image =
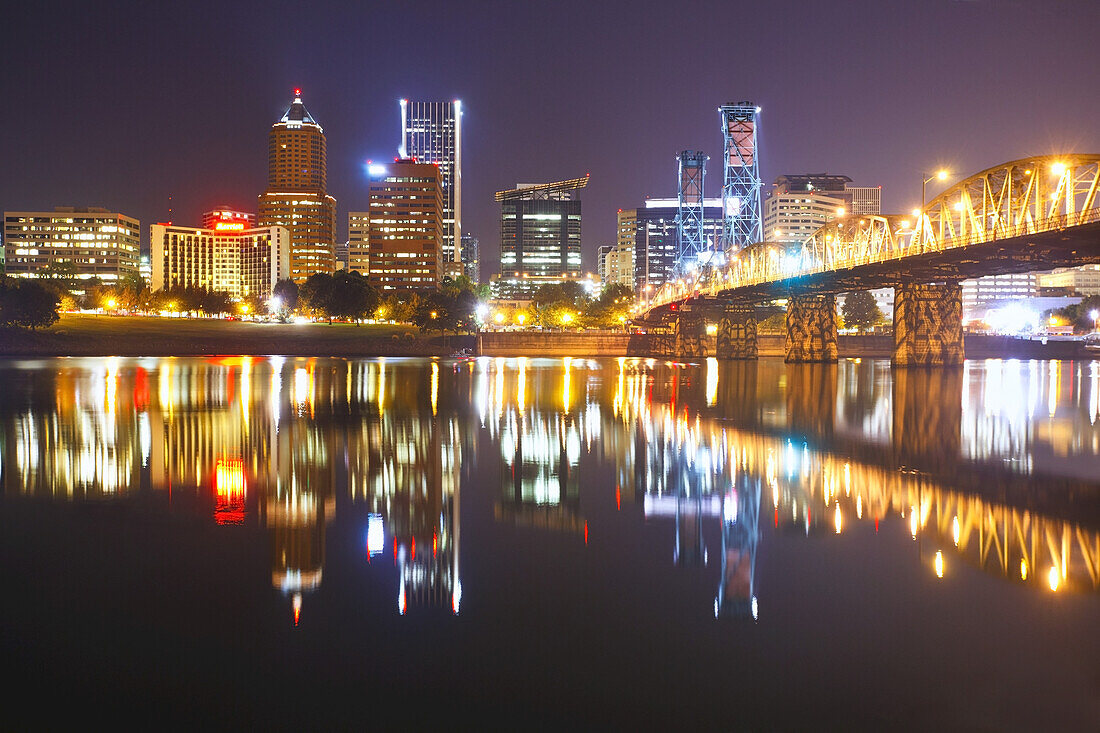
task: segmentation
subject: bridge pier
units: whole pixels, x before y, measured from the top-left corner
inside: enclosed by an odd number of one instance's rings
[[[757,325],[754,305],[726,304],[718,325],[716,349],[716,358],[721,359],[756,359],[758,355],[757,344]]]
[[[680,358],[706,358],[706,326],[705,319],[702,313],[683,312],[675,319],[675,357]]]
[[[674,358],[676,354],[676,337],[677,329],[674,321],[650,327],[647,331],[649,338],[649,354],[654,357],[665,358]]]
[[[834,363],[838,361],[837,340],[837,326],[835,296],[831,295],[792,296],[788,302],[786,317],[787,331],[785,345],[785,359],[786,363],[815,362]]]
[[[909,284],[896,287],[893,326],[895,346],[892,362],[896,366],[953,366],[962,364],[964,359],[962,319],[961,284],[957,282],[928,284]]]

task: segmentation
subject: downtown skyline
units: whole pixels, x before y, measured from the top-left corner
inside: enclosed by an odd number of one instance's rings
[[[245,3],[221,10],[199,2],[174,13],[134,5],[78,23],[71,15],[29,8],[13,12],[8,72],[0,82],[4,97],[20,111],[3,122],[0,206],[7,210],[50,209],[55,206],[103,206],[141,219],[143,247],[151,224],[170,218],[178,224],[198,225],[201,212],[225,204],[249,210],[266,177],[265,136],[297,86],[329,138],[329,189],[338,200],[336,240],[346,240],[346,213],[366,206],[365,160],[391,161],[401,141],[399,98],[463,100],[463,231],[481,239],[483,277],[498,271],[500,210],[491,194],[526,181],[547,182],[590,172],[583,231],[584,270],[595,271],[595,247],[615,242],[616,210],[675,195],[676,151],[694,147],[720,160],[719,104],[748,98],[761,106],[761,176],[766,187],[779,175],[813,170],[848,175],[859,185],[882,185],[884,212],[907,211],[919,203],[921,173],[943,167],[962,177],[1012,158],[1071,150],[1100,150],[1100,99],[1081,90],[1100,58],[1088,35],[1100,20],[1095,2],[1051,0],[1040,8],[1010,0],[936,0],[884,8],[875,2],[787,5],[782,14],[756,5],[701,4],[684,11],[667,4],[563,4],[548,14],[533,8],[423,6],[411,20],[397,8],[327,4],[299,14]],[[1036,59],[1005,62],[1004,48],[1032,48]],[[687,24],[701,52],[692,56],[674,28]],[[712,166],[707,175],[707,197],[720,195],[720,167]]]

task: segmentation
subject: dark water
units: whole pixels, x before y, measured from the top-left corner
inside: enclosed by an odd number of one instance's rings
[[[778,361],[676,365],[643,360],[180,359],[62,359],[0,363],[0,587],[4,588],[3,656],[10,671],[0,728],[56,727],[73,719],[147,727],[344,729],[509,728],[769,730],[833,729],[1100,730],[1100,363],[973,361],[963,370],[891,372],[888,362],[850,360],[835,366],[787,366]]]

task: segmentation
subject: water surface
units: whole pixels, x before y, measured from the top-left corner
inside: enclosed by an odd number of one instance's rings
[[[7,595],[2,651],[19,674],[4,726],[57,725],[75,705],[92,719],[227,726],[349,728],[512,723],[523,726],[678,727],[699,722],[707,729],[1095,729],[1100,721],[1100,371],[1098,362],[969,361],[962,370],[891,370],[887,361],[847,360],[833,366],[605,359],[367,359],[243,358],[63,359],[0,362],[0,578]],[[31,705],[42,693],[58,704]]]

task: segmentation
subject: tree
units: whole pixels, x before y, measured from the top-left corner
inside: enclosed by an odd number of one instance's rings
[[[325,316],[331,325],[332,317],[330,309],[335,290],[332,276],[325,273],[315,273],[299,286],[299,300],[301,305],[315,313]]]
[[[623,326],[630,317],[630,308],[634,301],[634,296],[630,288],[618,283],[614,283],[605,287],[599,298],[587,304],[582,318],[584,325],[603,328],[617,328]]]
[[[58,308],[60,298],[54,289],[33,280],[17,280],[0,275],[0,325],[34,329],[48,327],[59,319]]]
[[[1088,333],[1098,329],[1097,321],[1091,316],[1093,312],[1100,313],[1100,295],[1091,295],[1084,298],[1078,303],[1047,312],[1047,316],[1054,315],[1059,321],[1073,325],[1075,333]]]
[[[332,278],[332,289],[325,307],[330,319],[334,317],[352,319],[358,322],[376,310],[381,300],[380,292],[370,284],[362,274],[357,272],[339,271]]]
[[[845,324],[849,327],[862,328],[866,329],[885,322],[885,317],[875,301],[874,296],[868,291],[859,291],[846,294],[842,312],[842,316]]]

